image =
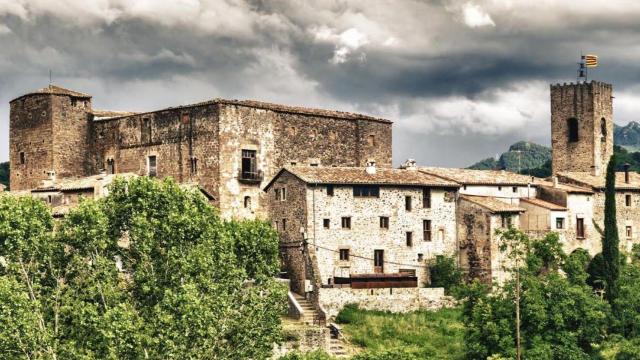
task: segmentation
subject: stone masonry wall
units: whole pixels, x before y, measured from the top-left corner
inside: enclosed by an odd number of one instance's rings
[[[34,188],[40,185],[42,180],[47,179],[47,172],[53,169],[53,150],[52,141],[53,137],[51,117],[51,103],[53,96],[48,94],[23,97],[10,103],[10,132],[9,136],[10,160],[10,182],[12,191],[24,190]],[[25,164],[21,164],[20,158],[20,152],[24,153]]]
[[[427,261],[441,254],[453,255],[456,249],[455,198],[455,191],[432,188],[432,208],[424,208],[422,202],[422,187],[397,187],[381,186],[379,197],[354,197],[352,186],[334,186],[334,196],[327,196],[326,186],[309,187],[306,197],[308,220],[306,226],[308,230],[309,246],[315,245],[322,284],[329,284],[333,277],[347,277],[351,274],[367,274],[374,273],[374,250],[384,250],[384,273],[398,273],[401,269],[415,270],[419,286],[423,286],[427,279]],[[423,241],[423,220],[432,220],[432,241]],[[349,261],[339,261],[339,249],[349,249],[350,256]],[[342,217],[351,217],[351,229],[342,229],[341,224]],[[384,229],[380,227],[380,216],[389,217],[389,229]],[[412,211],[405,210],[405,196],[412,196]],[[412,232],[412,246],[407,246],[406,232]],[[323,219],[329,219],[329,228],[324,228]]]
[[[619,190],[616,194],[616,208],[617,222],[620,244],[620,249],[627,251],[631,251],[633,244],[640,244],[640,194],[637,192]],[[593,217],[602,229],[604,229],[604,205],[605,197],[604,192],[597,192],[594,196]],[[601,252],[601,242],[594,243],[594,251]],[[626,195],[631,195],[631,206],[626,206]],[[626,226],[631,226],[631,236],[627,237],[626,230]],[[599,239],[599,234],[594,231],[594,235]]]
[[[52,98],[52,126],[53,136],[51,140],[53,151],[53,168],[58,178],[82,177],[91,175],[96,172],[92,159],[93,149],[90,145],[91,137],[91,127],[90,122],[91,102],[89,98],[76,98],[68,96],[54,96]]]
[[[612,86],[608,84],[593,81],[589,83],[551,85],[551,124],[552,154],[552,174],[563,171],[577,171],[603,175],[609,158],[613,152]],[[569,129],[568,122],[570,118],[578,119],[578,142],[568,142]],[[606,131],[603,135],[601,123],[604,119]]]
[[[455,306],[455,302],[451,297],[445,296],[443,288],[391,288],[369,289],[335,288],[323,288],[319,290],[320,296],[320,303],[326,311],[328,318],[334,318],[346,304],[357,304],[359,308],[369,310],[387,311],[397,313],[403,313],[420,310],[436,310],[445,307],[450,307]]]

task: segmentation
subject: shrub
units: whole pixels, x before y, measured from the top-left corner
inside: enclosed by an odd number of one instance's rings
[[[443,287],[448,295],[451,291],[460,286],[462,282],[462,273],[456,264],[456,262],[453,256],[446,256],[440,255],[436,257],[435,263],[430,266],[429,268],[431,279],[430,287]]]

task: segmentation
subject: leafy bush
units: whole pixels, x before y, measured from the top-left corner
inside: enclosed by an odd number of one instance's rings
[[[461,285],[463,276],[461,271],[457,266],[454,257],[438,255],[436,258],[435,263],[429,267],[431,280],[430,287],[443,287],[446,293],[448,294],[457,287]]]

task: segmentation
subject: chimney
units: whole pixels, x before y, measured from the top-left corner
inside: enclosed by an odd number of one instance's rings
[[[56,174],[54,170],[51,170],[47,172],[48,178],[42,181],[42,187],[45,188],[51,188],[55,186],[56,180]]]
[[[558,178],[559,177],[555,176],[553,178],[553,187],[556,188],[558,187]]]
[[[628,184],[630,183],[630,176],[629,172],[630,164],[626,163],[623,166],[624,171],[624,175],[625,183]]]
[[[407,159],[403,165],[401,165],[402,170],[403,169],[410,170],[417,170],[416,161],[417,160],[411,159]]]
[[[366,168],[366,173],[372,175],[376,174],[376,165],[375,161],[371,160],[370,159],[367,163]]]

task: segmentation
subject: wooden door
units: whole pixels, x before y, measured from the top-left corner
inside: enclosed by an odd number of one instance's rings
[[[377,273],[384,273],[384,250],[374,250],[374,272]]]

